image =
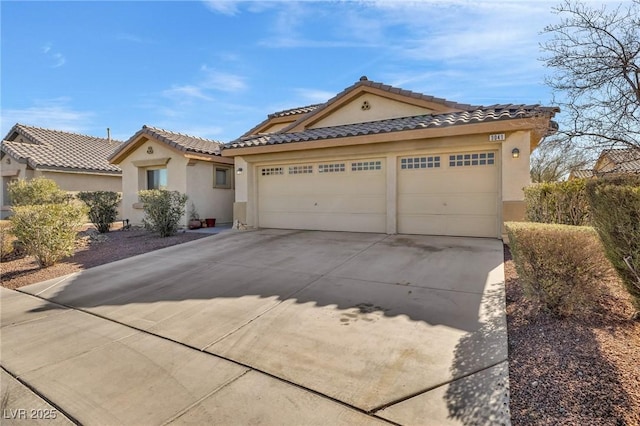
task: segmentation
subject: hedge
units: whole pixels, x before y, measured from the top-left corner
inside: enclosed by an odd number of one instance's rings
[[[589,208],[585,191],[586,179],[575,179],[562,182],[548,182],[531,185],[525,189],[526,215],[526,220],[532,222],[572,225],[580,226],[589,225]]]

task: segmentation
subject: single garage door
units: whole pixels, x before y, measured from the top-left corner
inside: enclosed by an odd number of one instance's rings
[[[419,155],[400,157],[398,167],[398,233],[462,236],[498,237],[498,175],[497,152],[493,151],[470,152],[461,153],[448,153],[429,155]]]
[[[384,159],[366,159],[273,165],[258,167],[258,223],[259,227],[274,228],[347,231],[362,232],[386,232],[386,169]]]

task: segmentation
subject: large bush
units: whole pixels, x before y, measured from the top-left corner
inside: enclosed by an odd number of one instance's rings
[[[35,178],[30,180],[20,179],[8,183],[7,189],[12,206],[37,205],[63,203],[68,202],[72,197],[60,188],[53,180],[45,178]]]
[[[584,313],[593,305],[599,292],[599,281],[610,269],[610,265],[605,256],[597,234],[592,228],[549,224],[508,222],[506,226],[511,251],[518,275],[526,296],[548,311],[561,316]]]
[[[585,191],[586,179],[574,179],[569,181],[559,182],[548,182],[531,185],[525,189],[526,213],[526,220],[533,222],[582,226],[589,224],[589,209]]]
[[[592,214],[592,222],[601,238],[607,256],[617,271],[630,294],[638,317],[640,312],[640,176],[619,176],[617,177],[595,179],[587,185],[587,194]]]
[[[96,227],[99,233],[104,233],[108,232],[112,223],[117,219],[118,213],[117,207],[120,201],[120,194],[110,191],[96,191],[92,192],[79,192],[76,197],[86,204],[89,210],[88,214],[90,220]]]
[[[75,241],[78,228],[83,224],[86,211],[83,207],[77,205],[57,203],[59,204],[50,204],[19,206],[13,207],[14,214],[11,216],[12,232],[24,246],[27,253],[34,256],[41,267],[51,266],[59,260],[72,254],[75,248]]]
[[[14,241],[16,240],[15,236],[11,233],[10,222],[8,221],[0,221],[0,259],[4,259],[10,255],[14,252]]]
[[[159,233],[160,237],[165,237],[173,235],[177,232],[181,218],[184,214],[187,200],[187,196],[176,191],[160,190],[144,190],[139,192],[139,199],[144,205],[144,216],[143,223],[146,229]]]

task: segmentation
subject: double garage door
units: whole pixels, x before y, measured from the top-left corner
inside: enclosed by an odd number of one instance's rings
[[[496,237],[498,232],[498,175],[497,153],[493,151],[402,156],[397,157],[396,176],[388,176],[386,158],[376,158],[273,165],[258,167],[258,226],[266,228],[325,230],[386,233],[388,215],[395,214],[389,204],[396,203],[395,218],[398,233],[440,235]],[[388,200],[386,188],[395,186],[396,197]]]

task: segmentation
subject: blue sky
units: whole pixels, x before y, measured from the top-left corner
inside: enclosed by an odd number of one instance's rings
[[[464,103],[482,104],[505,103],[549,103],[552,95],[543,82],[546,71],[540,60],[541,28],[557,19],[550,10],[559,1],[473,0],[445,0],[416,2],[362,1],[310,2],[159,1],[65,2],[1,2],[1,129],[3,137],[15,122],[100,136],[110,127],[114,139],[126,140],[145,124],[226,142],[236,138],[275,111],[325,101],[367,74],[368,79]]]

